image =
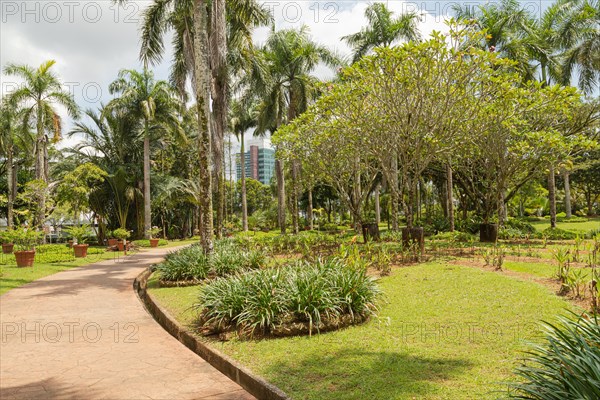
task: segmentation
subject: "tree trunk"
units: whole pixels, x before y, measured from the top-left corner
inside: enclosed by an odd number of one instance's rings
[[[36,150],[35,174],[36,180],[46,182],[45,163],[45,137],[43,129],[43,112],[41,103],[38,101],[37,108],[37,127]],[[35,224],[41,229],[43,230],[43,225],[45,217],[45,190],[41,190],[37,206],[38,207]]]
[[[380,186],[378,185],[375,189],[374,197],[375,205],[375,221],[378,225],[381,221],[380,202]]]
[[[571,218],[572,214],[571,200],[570,185],[570,175],[568,171],[564,169],[563,174],[564,185],[565,197],[565,210],[566,218]]]
[[[314,229],[313,218],[313,206],[312,189],[308,189],[308,205],[307,216],[309,223],[309,229],[312,230]]]
[[[294,234],[299,234],[299,208],[298,204],[299,200],[299,188],[298,190],[299,182],[299,161],[294,159],[292,162],[292,218],[293,230]]]
[[[217,184],[216,197],[217,201],[216,212],[216,233],[218,238],[221,238],[222,234],[225,199],[224,192],[225,188],[222,175],[224,134],[227,126],[228,93],[227,48],[226,25],[226,13],[225,0],[213,0],[212,3],[210,38],[210,48],[212,80],[214,127],[213,135],[214,143],[213,147],[214,165],[214,173]]]
[[[498,212],[499,225],[504,225],[504,224],[507,220],[507,211],[505,201],[505,195],[504,191],[501,191],[499,195],[498,204],[499,207]]]
[[[201,243],[205,252],[210,253],[213,249],[213,221],[211,161],[210,112],[209,106],[210,102],[209,89],[210,72],[208,60],[208,51],[207,32],[208,26],[206,4],[204,0],[194,0],[194,66],[196,81],[195,91],[196,95],[199,133],[198,138],[199,165],[200,213],[201,220],[200,231]]]
[[[278,222],[281,233],[284,234],[286,233],[286,221],[285,210],[286,206],[285,201],[285,186],[283,168],[282,161],[276,158],[275,162],[275,166],[277,183],[278,205]]]
[[[240,155],[241,177],[241,188],[242,210],[242,223],[243,231],[246,232],[248,231],[248,224],[247,201],[246,183],[245,168],[245,153],[244,136],[244,132],[240,132],[240,137],[241,144]]]
[[[391,225],[393,231],[398,231],[399,227],[398,223],[399,217],[399,197],[398,174],[398,162],[396,157],[393,157],[391,168],[392,170],[392,178],[390,183],[391,216],[392,223]]]
[[[406,214],[407,228],[412,229],[414,226],[414,207],[415,195],[416,189],[412,183],[407,184],[408,188],[406,207]]]
[[[555,190],[556,192],[555,178],[554,167],[555,166],[551,165],[549,170],[548,179],[548,190],[550,213],[550,218],[551,228],[556,228],[556,195]]]
[[[7,200],[7,227],[9,230],[13,228],[13,224],[14,218],[13,214],[14,196],[15,192],[13,187],[14,181],[14,172],[15,172],[13,164],[14,164],[13,155],[14,148],[11,142],[7,150]]]
[[[451,165],[448,163],[446,167],[447,171],[447,180],[446,184],[447,188],[447,215],[449,223],[449,228],[452,233],[455,229],[454,211],[453,194],[453,173]]]
[[[145,132],[143,148],[143,185],[144,207],[144,238],[148,239],[150,238],[149,231],[151,227],[151,210],[150,187],[150,141],[148,129],[148,123],[146,120],[145,125]]]

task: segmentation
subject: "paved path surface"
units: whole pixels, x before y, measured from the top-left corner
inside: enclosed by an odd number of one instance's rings
[[[116,262],[111,260],[58,273],[12,290],[0,297],[1,342],[0,347],[0,399],[68,398],[87,399],[254,399],[248,393],[184,346],[162,329],[145,310],[132,288],[133,279],[149,265],[158,261],[169,250],[153,248]]]

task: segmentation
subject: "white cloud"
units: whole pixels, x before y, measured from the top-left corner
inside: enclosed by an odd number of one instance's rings
[[[88,1],[31,1],[1,0],[0,5],[0,65],[4,66],[8,62],[38,66],[46,60],[53,59],[57,61],[55,71],[73,92],[81,108],[97,108],[101,103],[109,101],[108,85],[122,68],[142,68],[138,59],[139,49],[139,26],[145,9],[152,1],[131,1],[124,7],[117,7],[111,0]],[[365,23],[364,10],[369,3],[362,1],[262,1],[274,11],[277,28],[308,26],[314,39],[343,55],[350,55],[350,50],[340,37],[359,30]],[[445,26],[433,13],[424,12],[424,21],[419,25],[425,37],[434,29],[442,30]],[[165,40],[166,52],[163,63],[154,68],[157,79],[167,79],[171,57],[170,40]],[[402,1],[388,1],[388,7],[396,12],[415,9],[414,4]],[[6,94],[18,81],[1,73],[1,95]],[[269,32],[269,28],[260,28],[255,31],[255,42],[263,43]],[[328,68],[320,66],[315,73],[322,78],[330,78],[333,74]],[[67,130],[71,124],[64,110],[60,110]]]

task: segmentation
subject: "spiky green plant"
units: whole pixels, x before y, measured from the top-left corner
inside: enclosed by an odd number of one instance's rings
[[[584,314],[580,318],[574,319],[562,317],[557,324],[546,323],[545,343],[533,346],[528,352],[523,364],[516,368],[515,373],[522,381],[518,383],[510,384],[509,398],[521,399],[552,400],[587,399],[600,399],[600,328],[597,317]]]

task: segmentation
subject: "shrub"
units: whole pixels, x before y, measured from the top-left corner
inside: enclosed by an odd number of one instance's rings
[[[135,240],[134,239],[133,244],[140,247],[150,247],[150,240],[148,239],[143,239],[139,240]],[[168,244],[168,241],[164,239],[159,239],[158,247],[159,246],[163,246]]]
[[[177,281],[198,280],[205,279],[208,275],[210,269],[208,257],[201,246],[197,245],[193,245],[177,251],[167,254],[164,261],[155,267],[158,272],[161,280],[168,281]]]
[[[572,240],[576,238],[577,234],[573,232],[565,230],[558,228],[546,228],[542,233],[543,236],[550,240]]]
[[[212,325],[213,330],[224,330],[234,327],[252,335],[258,328],[264,335],[272,332],[275,327],[284,323],[307,322],[311,334],[314,327],[319,328],[324,319],[334,320],[343,315],[349,315],[353,318],[368,317],[376,311],[375,301],[380,292],[373,279],[367,276],[365,269],[348,267],[338,259],[330,259],[326,261],[318,260],[313,263],[302,262],[277,269],[267,269],[216,279],[203,287],[196,307],[201,310],[203,319],[206,325]]]
[[[466,220],[457,220],[455,224],[456,229],[460,231],[475,234],[479,233],[480,225],[483,221],[482,219],[476,216],[467,218]]]
[[[537,231],[535,227],[531,224],[525,220],[512,218],[506,221],[504,225],[505,227],[510,228],[516,229],[522,232],[522,234],[535,234]]]
[[[169,253],[163,262],[157,265],[156,269],[160,275],[160,279],[164,281],[175,281],[198,280],[206,279],[210,276],[223,276],[251,269],[258,269],[264,264],[265,260],[264,254],[258,250],[244,250],[237,245],[236,241],[226,239],[216,242],[214,252],[208,256],[206,255],[201,247],[197,245],[190,246],[173,253]]]
[[[210,257],[210,269],[218,276],[222,276],[238,272],[249,269],[257,269],[265,263],[265,258],[262,252],[254,250],[242,250],[234,241],[224,240],[217,243],[213,253]]]
[[[455,243],[459,242],[464,243],[472,242],[476,240],[476,237],[472,234],[465,232],[455,231],[453,232],[442,232],[435,235],[430,239],[435,240],[442,240],[449,241]]]
[[[117,239],[121,240],[126,239],[130,237],[130,232],[125,229],[121,228],[117,228],[119,229],[115,229],[112,233],[112,236]]]
[[[580,319],[574,320],[566,318],[561,318],[558,325],[546,324],[547,330],[544,344],[533,346],[523,364],[517,368],[514,373],[524,381],[510,385],[512,390],[509,394],[510,398],[549,400],[580,399],[600,399],[600,332],[600,328],[597,317],[592,317],[584,314]]]

